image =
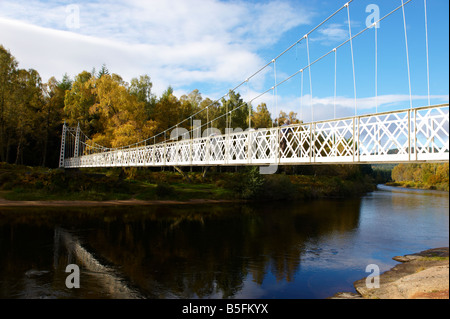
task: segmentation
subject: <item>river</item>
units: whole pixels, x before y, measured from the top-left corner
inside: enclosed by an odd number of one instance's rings
[[[354,292],[353,282],[367,276],[366,267],[374,263],[382,273],[397,264],[391,257],[449,245],[449,194],[445,192],[404,189],[379,185],[378,190],[357,199],[335,199],[288,203],[185,205],[134,207],[44,208],[0,208],[0,298],[165,298],[233,298],[322,299],[343,291]],[[65,271],[68,264],[79,266],[79,288],[68,288],[65,281],[73,273]]]

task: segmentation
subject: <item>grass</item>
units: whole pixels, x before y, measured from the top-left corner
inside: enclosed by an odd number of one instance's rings
[[[87,170],[80,173],[46,170],[39,168],[17,167],[13,169],[0,169],[0,179],[4,180],[0,187],[0,197],[9,200],[17,201],[78,200],[91,200],[96,201],[133,199],[146,200],[160,200],[167,199],[184,201],[191,199],[234,199],[234,191],[211,182],[201,182],[196,176],[193,183],[184,182],[180,175],[169,172],[162,172],[143,177],[136,176],[121,178],[118,173],[111,171],[96,173]]]
[[[97,201],[134,199],[145,200],[175,200],[184,201],[192,199],[240,199],[266,201],[309,199],[328,197],[342,197],[359,196],[366,192],[373,190],[374,183],[366,175],[351,174],[349,178],[333,175],[287,175],[283,174],[265,175],[260,175],[257,168],[249,168],[236,172],[219,173],[212,170],[204,177],[201,172],[188,172],[190,182],[186,181],[181,174],[169,171],[154,171],[143,169],[139,170],[135,168],[123,169],[95,169],[65,170],[20,166],[0,163],[0,197],[9,200],[21,201],[70,200],[93,200]]]
[[[141,187],[133,197],[137,199],[144,200],[173,199],[183,201],[191,199],[233,199],[233,192],[222,187],[218,187],[213,184],[191,184],[178,182],[180,183],[164,184],[141,183]]]
[[[37,190],[29,189],[15,188],[9,191],[4,191],[0,192],[0,197],[7,200],[18,201],[39,201],[62,200],[74,201],[79,200],[90,200],[94,201],[115,200],[120,200],[129,199],[133,197],[129,194],[117,193],[109,193],[93,191],[73,192],[51,192],[44,190]]]
[[[430,190],[449,191],[449,184],[447,183],[440,183],[435,185],[431,185],[425,184],[421,182],[407,181],[403,181],[399,182],[389,182],[385,184],[388,186],[400,187],[418,189]]]
[[[437,256],[431,256],[426,257],[423,257],[423,260],[428,261],[442,261],[449,260],[449,257]]]

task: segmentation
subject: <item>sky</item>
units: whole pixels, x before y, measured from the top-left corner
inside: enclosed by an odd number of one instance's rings
[[[118,74],[126,81],[144,74],[149,75],[153,84],[153,93],[159,96],[171,85],[177,98],[197,88],[204,98],[219,99],[234,88],[255,107],[262,102],[267,104],[272,114],[294,111],[303,121],[319,120],[421,106],[448,102],[449,71],[449,2],[445,0],[412,0],[404,5],[405,21],[402,9],[397,10],[381,21],[376,29],[371,27],[348,42],[350,32],[354,36],[401,5],[402,0],[352,0],[346,8],[345,1],[335,0],[126,0],[101,1],[22,0],[0,0],[0,43],[17,59],[20,68],[37,70],[45,83],[52,75],[60,80],[66,72],[72,79],[83,71],[99,70],[104,63],[110,72]],[[333,14],[331,18],[317,28],[319,24]],[[425,2],[427,11],[427,25],[425,21]],[[292,49],[278,56],[292,45]]]

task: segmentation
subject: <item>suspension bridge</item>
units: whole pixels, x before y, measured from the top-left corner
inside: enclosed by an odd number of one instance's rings
[[[249,108],[248,125],[247,129],[232,128],[231,115],[242,105],[200,125],[193,125],[200,112],[208,112],[208,106],[165,131],[132,145],[115,148],[105,147],[94,142],[78,127],[63,125],[59,166],[66,168],[97,167],[135,167],[241,165],[292,165],[315,164],[428,162],[449,162],[449,103],[431,105],[427,23],[426,14],[427,2],[423,1],[425,20],[426,79],[428,95],[428,105],[413,108],[412,97],[410,64],[405,9],[406,5],[420,0],[401,1],[400,5],[359,32],[352,35],[350,10],[353,0],[346,3],[322,22],[255,73],[243,81],[231,91],[235,91],[248,85],[249,81],[269,68],[274,70],[274,84],[256,94],[247,104],[271,93],[276,102],[279,88],[295,77],[301,77],[301,95],[300,107],[303,107],[303,74],[308,73],[311,102],[310,107],[311,121],[281,126],[278,119],[273,127],[252,129],[251,107]],[[399,18],[403,21],[405,62],[407,69],[410,105],[404,109],[378,112],[377,88],[379,71],[377,67],[377,27],[382,20]],[[333,119],[323,120],[314,120],[315,106],[313,102],[311,68],[326,58],[334,55],[334,70],[329,70],[334,76],[334,104],[336,109],[337,65],[337,54],[345,45],[350,47],[352,78],[355,114],[351,116],[336,118],[336,110]],[[358,106],[356,87],[354,48],[354,40],[364,34],[373,30],[375,35],[375,100],[376,112],[368,114],[358,114]],[[314,60],[310,59],[309,39],[312,34],[341,11],[346,13],[348,18],[348,38],[339,45],[324,53]],[[307,57],[306,65],[277,83],[277,60],[301,43],[306,43]],[[214,122],[225,116],[226,126],[224,134],[214,127]]]

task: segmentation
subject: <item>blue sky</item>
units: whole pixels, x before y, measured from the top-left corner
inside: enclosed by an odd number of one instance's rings
[[[170,84],[178,97],[198,88],[204,97],[219,98],[235,87],[344,5],[346,1],[332,0],[278,0],[256,1],[183,0],[147,1],[140,0],[88,1],[0,0],[0,41],[18,60],[21,68],[35,68],[46,82],[52,75],[59,79],[67,72],[72,77],[85,70],[99,69],[104,62],[110,71],[121,75],[125,81],[146,73],[152,78],[155,94],[160,95]],[[353,40],[353,59],[355,67],[357,114],[373,113],[378,100],[378,111],[409,108],[410,101],[402,9],[380,22],[377,32],[377,77],[378,99],[375,99],[375,31],[371,28]],[[267,103],[273,115],[281,110],[297,112],[304,121],[312,120],[311,104],[314,110],[314,120],[345,116],[354,115],[354,87],[350,42],[337,49],[336,74],[334,52],[303,72],[303,90],[301,73],[277,88],[276,95],[270,92],[253,101],[254,108],[261,102]],[[427,0],[431,104],[448,102],[449,4],[447,0]],[[412,101],[414,107],[428,104],[424,0],[411,0],[405,7],[410,65]],[[278,83],[308,65],[306,40],[303,40],[237,90],[249,101],[273,86],[276,79]],[[349,37],[347,8],[345,8],[308,36],[308,43],[311,62],[343,43]],[[366,19],[373,11],[365,12],[369,5],[376,5],[381,18],[400,5],[402,0],[353,0],[349,5],[352,36],[366,27]],[[334,93],[336,75],[336,100]]]

